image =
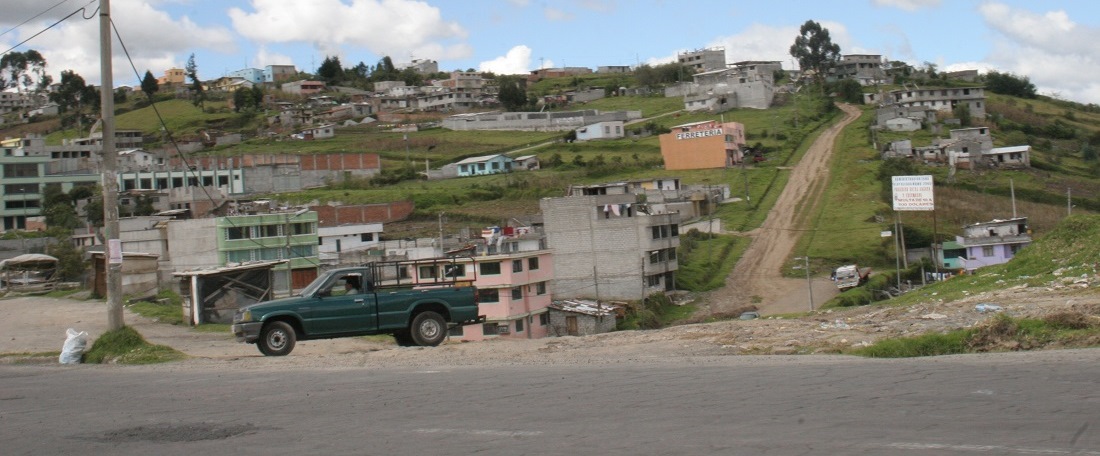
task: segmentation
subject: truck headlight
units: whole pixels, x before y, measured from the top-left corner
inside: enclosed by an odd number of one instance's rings
[[[237,312],[237,318],[235,318],[236,322],[240,323],[251,322],[252,318],[251,311],[249,310],[245,310]]]

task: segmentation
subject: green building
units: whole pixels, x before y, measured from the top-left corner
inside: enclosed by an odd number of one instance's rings
[[[318,214],[313,211],[292,212],[220,217],[216,219],[217,247],[219,264],[224,265],[254,261],[288,260],[288,264],[275,267],[277,289],[284,289],[288,276],[293,289],[303,288],[316,278],[319,263],[318,250]]]
[[[0,155],[0,202],[0,218],[3,222],[3,230],[25,229],[28,218],[42,215],[44,187],[51,185],[60,185],[62,191],[68,193],[75,185],[95,185],[100,183],[101,176],[97,174],[47,174],[51,157],[17,156],[12,154],[12,149],[5,147]]]

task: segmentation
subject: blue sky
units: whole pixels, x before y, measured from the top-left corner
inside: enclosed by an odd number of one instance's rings
[[[362,61],[372,66],[387,54],[398,64],[415,59],[437,60],[441,70],[474,69],[506,74],[522,73],[543,67],[656,64],[672,61],[678,51],[721,46],[726,49],[727,60],[780,60],[788,69],[796,67],[787,51],[801,24],[810,19],[823,23],[845,54],[877,54],[918,65],[930,62],[942,69],[992,69],[1028,76],[1042,93],[1080,102],[1100,103],[1100,2],[1081,0],[1024,1],[918,0],[749,1],[597,0],[454,0],[441,1],[369,0],[111,0],[112,16],[141,74],[147,69],[159,76],[169,67],[182,67],[193,52],[202,78],[211,79],[241,68],[292,63],[305,72],[314,70],[327,55],[337,55],[347,67]],[[54,76],[69,68],[98,84],[98,21],[73,17],[16,49],[36,49],[43,53]],[[5,0],[0,25],[0,44],[6,50],[81,7],[91,4],[85,16],[99,3],[93,0]],[[116,43],[115,84],[137,83]],[[57,4],[55,8],[22,26],[18,24]]]

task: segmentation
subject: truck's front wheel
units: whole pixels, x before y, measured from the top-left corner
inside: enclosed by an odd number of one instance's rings
[[[294,348],[296,341],[296,335],[294,329],[287,323],[280,321],[275,321],[264,325],[257,343],[260,352],[267,356],[284,356],[289,354]]]
[[[447,328],[446,322],[442,316],[435,312],[430,311],[426,311],[417,315],[413,320],[410,330],[413,341],[420,346],[436,346],[440,344],[446,336]]]

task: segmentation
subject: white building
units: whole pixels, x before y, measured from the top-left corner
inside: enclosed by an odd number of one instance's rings
[[[380,238],[383,231],[383,223],[369,223],[365,224],[346,225],[334,227],[318,227],[319,244],[318,250],[321,261],[327,263],[340,264],[339,259],[341,253],[378,247],[381,242]]]

